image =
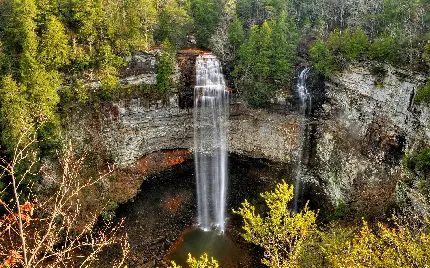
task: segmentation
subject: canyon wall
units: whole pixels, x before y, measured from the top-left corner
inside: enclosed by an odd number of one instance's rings
[[[371,216],[383,216],[395,195],[397,182],[404,178],[405,173],[401,165],[401,159],[404,153],[420,145],[429,143],[430,131],[428,127],[430,111],[428,107],[420,106],[413,101],[417,87],[424,82],[425,77],[387,66],[370,67],[364,64],[349,69],[322,84],[315,82],[312,91],[319,99],[314,111],[307,119],[309,133],[306,147],[305,175],[311,183],[323,190],[333,206],[343,200],[352,211]],[[105,151],[118,166],[125,168],[133,165],[144,156],[155,152],[180,148],[193,150],[193,92],[193,77],[195,54],[186,52],[179,55],[176,87],[169,96],[168,100],[150,100],[137,96],[125,98],[117,101],[103,103],[96,108],[75,106],[67,119],[68,125],[65,137],[79,144],[84,150],[94,148]],[[233,98],[230,109],[228,148],[230,152],[257,158],[264,158],[283,163],[294,163],[300,153],[300,115],[289,107],[278,106],[275,111],[251,109]],[[130,60],[129,69],[123,70],[122,81],[135,81],[146,77],[145,83],[153,83],[156,69],[150,55],[140,55]]]
[[[343,200],[352,211],[359,211],[362,215],[379,217],[386,211],[395,199],[397,182],[405,178],[405,172],[402,167],[401,160],[404,153],[420,145],[429,143],[430,137],[429,121],[430,111],[428,107],[417,105],[414,101],[416,89],[425,82],[425,77],[387,66],[378,66],[376,73],[373,66],[364,64],[350,69],[326,82],[325,91],[325,100],[317,117],[313,143],[314,154],[310,164],[311,171],[321,184],[334,205]]]

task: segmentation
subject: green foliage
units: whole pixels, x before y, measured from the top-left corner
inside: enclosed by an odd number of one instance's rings
[[[163,50],[158,58],[157,73],[156,80],[157,78],[157,89],[158,93],[162,94],[166,94],[170,89],[172,85],[171,86],[170,76],[173,74],[175,62],[174,52],[169,42],[166,40],[162,44]]]
[[[239,20],[236,15],[235,17],[229,28],[229,43],[233,46],[234,50],[238,50],[240,46],[241,45],[242,45],[245,39],[245,35],[244,31],[243,26],[240,20]]]
[[[430,236],[422,231],[417,230],[413,233],[408,229],[396,224],[394,228],[390,228],[381,223],[378,223],[376,230],[372,230],[364,220],[363,225],[360,231],[354,235],[352,239],[348,239],[341,241],[345,239],[331,239],[330,242],[324,241],[326,245],[323,244],[323,251],[332,267],[413,267],[426,267],[430,260]]]
[[[348,37],[346,45],[346,59],[349,61],[354,61],[359,60],[362,56],[366,54],[369,47],[369,40],[365,32],[359,27],[357,27]]]
[[[116,215],[116,211],[119,206],[116,202],[110,202],[106,207],[103,212],[101,216],[104,221],[110,221],[114,219]]]
[[[99,76],[100,78],[101,86],[102,84],[101,98],[105,100],[109,100],[114,96],[112,96],[120,86],[119,83],[118,75],[118,71],[115,67],[107,65],[106,67],[102,69]]]
[[[333,213],[330,218],[332,220],[338,220],[342,219],[346,217],[348,211],[347,207],[345,203],[342,199],[341,199],[337,201],[337,204],[335,208],[334,209]]]
[[[330,50],[324,42],[320,40],[317,40],[316,43],[311,46],[309,50],[310,61],[317,72],[326,76],[331,76],[338,70],[335,64],[334,56]]]
[[[187,41],[187,37],[192,30],[193,24],[193,20],[189,14],[190,6],[190,1],[166,1],[160,8],[158,17],[158,21],[155,32],[155,39],[158,41],[163,41],[167,39],[172,44],[176,47],[181,47],[185,45]]]
[[[316,213],[309,210],[306,205],[304,210],[296,214],[289,211],[288,204],[293,195],[293,187],[283,182],[277,185],[274,191],[261,194],[269,209],[263,216],[255,212],[255,207],[251,205],[245,200],[240,209],[233,212],[242,216],[244,220],[244,237],[246,241],[263,247],[265,251],[262,263],[270,267],[385,267],[426,267],[430,260],[430,235],[422,230],[409,228],[398,224],[394,216],[390,227],[378,222],[373,229],[364,220],[361,227],[346,227],[338,222],[333,222],[329,225],[317,227],[315,223]],[[343,210],[343,205],[339,205],[339,211]]]
[[[212,35],[215,31],[220,19],[221,15],[221,6],[220,1],[214,0],[191,0],[191,6],[192,16],[194,20],[197,42],[197,46],[204,48],[208,48],[209,44],[209,40]]]
[[[430,66],[430,41],[426,41],[429,42],[425,45],[423,54],[422,55],[423,60],[425,61],[428,66]]]
[[[158,13],[156,7],[155,1],[151,0],[132,0],[126,2],[126,10],[127,14],[125,26],[127,30],[127,38],[129,39],[130,47],[133,49],[138,49],[145,50],[149,49],[152,44],[153,46],[153,32],[156,26]]]
[[[41,42],[39,48],[40,51],[38,56],[39,62],[46,66],[47,69],[54,70],[63,67],[69,63],[69,53],[70,49],[68,43],[68,37],[65,32],[64,26],[62,24],[55,16],[51,15],[48,19],[46,30],[42,35]]]
[[[75,94],[75,97],[78,102],[82,104],[84,104],[88,102],[89,98],[88,91],[83,80],[79,79],[78,79],[74,81],[72,87]]]
[[[210,261],[206,253],[204,253],[199,259],[195,259],[191,254],[188,255],[187,264],[188,264],[190,268],[218,268],[219,266],[218,262],[215,259],[211,258]],[[170,268],[182,268],[181,266],[172,261],[171,264],[172,265],[168,267]]]
[[[371,58],[378,61],[390,63],[396,65],[400,64],[405,62],[404,56],[402,52],[402,45],[401,40],[399,35],[392,35],[384,34],[379,38],[373,41],[374,42],[370,45],[369,52]]]
[[[430,103],[430,79],[428,79],[425,85],[421,87],[418,88],[416,92],[415,101],[421,104],[425,104],[429,105]]]
[[[2,143],[8,152],[12,152],[19,138],[26,132],[33,128],[30,115],[29,104],[26,97],[25,88],[16,83],[16,82],[10,75],[3,78],[0,84],[0,116],[1,130],[2,128],[1,137]]]
[[[242,207],[233,212],[243,217],[244,221],[243,228],[245,232],[243,236],[245,240],[261,247],[265,249],[264,258],[261,262],[270,267],[298,267],[300,264],[300,257],[304,248],[304,243],[316,230],[316,225],[315,223],[317,215],[315,212],[309,210],[307,204],[301,212],[295,213],[289,211],[288,204],[293,198],[293,186],[288,185],[284,181],[276,186],[275,190],[271,192],[266,192],[261,194],[265,201],[268,208],[267,215],[263,217],[255,211],[255,207],[246,201],[242,203]]]
[[[252,26],[249,38],[239,47],[238,58],[233,74],[236,78],[236,84],[243,92],[248,102],[251,106],[260,107],[265,105],[275,90],[284,87],[290,82],[294,72],[294,67],[296,62],[297,50],[299,39],[297,30],[291,16],[286,12],[281,12],[277,20],[271,21],[266,21],[260,26],[256,25]],[[235,27],[240,28],[239,22],[237,22]],[[236,32],[240,33],[240,30]]]
[[[288,12],[283,11],[279,16],[273,26],[272,34],[271,38],[273,49],[273,51],[271,52],[273,60],[273,65],[272,69],[274,79],[282,84],[292,79],[294,74],[294,68],[296,60],[297,54],[297,48],[299,41],[299,36],[294,22],[291,16],[288,16]]]
[[[198,259],[193,258],[190,253],[188,256],[187,263],[189,264],[190,268],[218,268],[219,266],[218,262],[212,258],[209,261],[209,259],[206,253],[205,253]]]

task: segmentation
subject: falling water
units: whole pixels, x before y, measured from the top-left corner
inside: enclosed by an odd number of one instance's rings
[[[227,128],[229,93],[226,88],[219,61],[212,54],[207,54],[197,57],[196,66],[196,85],[194,91],[194,136],[195,166],[196,182],[197,186],[198,224],[202,229],[207,230],[214,228],[224,232],[225,225],[227,182],[228,178],[227,171]]]
[[[296,176],[295,187],[293,205],[293,211],[298,211],[298,202],[301,198],[301,180],[304,174],[303,159],[304,149],[306,137],[307,133],[306,116],[311,110],[312,106],[312,102],[311,95],[306,86],[307,75],[308,75],[310,68],[306,67],[300,73],[298,77],[296,87],[299,99],[299,111],[301,116],[300,123],[299,151],[298,154],[297,161]]]

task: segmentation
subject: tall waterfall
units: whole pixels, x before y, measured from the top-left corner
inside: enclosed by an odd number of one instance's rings
[[[298,211],[298,204],[301,197],[301,181],[304,174],[303,160],[304,156],[304,149],[307,133],[306,115],[311,111],[312,107],[312,100],[311,95],[307,88],[306,83],[307,78],[310,68],[306,67],[300,73],[297,80],[296,89],[298,94],[299,100],[299,111],[301,116],[300,123],[299,151],[298,152],[296,172],[294,196],[293,205],[293,211]]]
[[[229,91],[226,90],[225,82],[219,62],[214,55],[207,54],[197,57],[196,66],[196,85],[194,91],[194,142],[195,164],[195,172],[197,189],[198,221],[198,225],[205,230],[215,228],[224,233],[225,227],[226,206],[228,177],[227,168],[227,122],[229,114]]]

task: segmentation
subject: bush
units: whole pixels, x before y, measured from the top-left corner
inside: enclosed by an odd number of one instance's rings
[[[357,27],[354,32],[351,33],[348,37],[346,45],[346,59],[349,61],[354,61],[359,60],[362,56],[366,54],[369,47],[369,41],[367,36],[365,32],[359,27]]]
[[[421,104],[430,104],[430,79],[428,79],[426,84],[423,86],[418,88],[416,92],[415,101]]]
[[[289,211],[288,204],[293,198],[293,187],[284,182],[277,185],[274,191],[260,194],[264,199],[268,208],[267,216],[263,217],[255,211],[255,207],[246,200],[242,203],[242,207],[237,210],[233,210],[234,213],[243,217],[244,223],[243,229],[246,232],[242,235],[245,240],[261,247],[265,250],[262,263],[270,267],[298,267],[303,248],[304,243],[316,230],[316,220],[317,214],[309,209],[307,203],[301,212],[295,213]]]
[[[156,77],[157,81],[157,89],[158,93],[163,95],[167,93],[170,89],[172,85],[170,77],[173,73],[174,69],[175,61],[173,48],[167,40],[165,40],[162,45],[163,49],[160,56],[158,56],[157,75]]]
[[[317,40],[315,44],[311,46],[309,50],[310,58],[312,65],[318,73],[322,74],[329,77],[333,75],[338,69],[335,64],[334,57],[332,53],[326,44],[322,40]]]
[[[398,65],[403,63],[406,61],[404,57],[404,53],[402,53],[403,48],[402,47],[401,39],[399,35],[390,35],[386,34],[375,40],[370,46],[369,51],[370,57],[375,60],[382,62],[386,62],[394,65]]]
[[[328,241],[322,241],[323,251],[332,267],[426,267],[430,260],[430,236],[427,234],[418,230],[418,234],[414,234],[408,229],[398,225],[394,221],[394,227],[390,228],[379,222],[376,229],[372,230],[366,221],[363,221],[363,225],[360,230],[351,239],[347,239],[343,241],[335,236]],[[342,235],[342,231],[338,234]]]
[[[191,254],[188,255],[187,264],[188,264],[190,268],[218,268],[219,266],[218,262],[215,259],[211,258],[210,261],[206,253],[205,253],[198,259],[194,258]],[[171,266],[167,267],[170,268],[183,268],[174,262],[171,262]]]

